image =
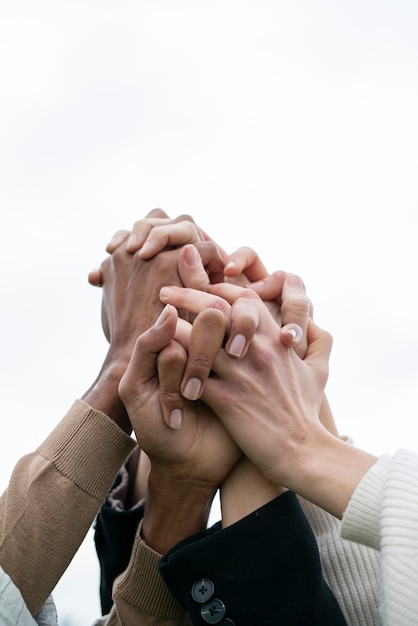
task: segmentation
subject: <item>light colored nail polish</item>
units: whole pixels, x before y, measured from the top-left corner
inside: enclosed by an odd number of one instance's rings
[[[288,276],[287,281],[290,286],[301,289],[306,289],[302,280],[299,276],[291,274],[288,274]]]
[[[246,343],[246,338],[243,334],[238,334],[233,337],[228,349],[228,354],[237,357],[241,357],[245,347]]]
[[[169,309],[169,305],[166,305],[160,314],[155,323],[154,326],[159,326],[164,322],[167,317]]]
[[[195,400],[199,398],[201,387],[201,380],[195,377],[191,377],[188,381],[184,389],[183,396],[190,400]]]
[[[138,253],[140,257],[146,256],[148,252],[149,252],[151,248],[151,244],[150,243],[146,241],[140,249]]]
[[[169,424],[172,429],[180,429],[182,425],[183,418],[181,409],[176,408],[178,409],[173,409],[170,414]]]
[[[186,247],[185,252],[185,260],[188,266],[192,267],[196,266],[199,262],[200,260],[200,256],[197,250],[194,245],[190,245]]]
[[[173,290],[171,287],[167,287],[165,286],[160,289],[160,298],[166,298],[170,297],[173,292]]]

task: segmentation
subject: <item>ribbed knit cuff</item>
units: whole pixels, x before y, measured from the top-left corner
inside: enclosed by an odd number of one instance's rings
[[[43,443],[38,447],[38,452],[55,466],[60,473],[66,476],[75,484],[89,495],[99,501],[103,501],[111,484],[128,455],[137,443],[125,433],[106,415],[93,409],[87,404],[80,400],[76,400],[72,407]]]
[[[113,589],[113,595],[116,601],[117,596],[123,596],[123,601],[137,608],[137,610],[162,619],[181,620],[187,615],[185,610],[169,591],[158,569],[158,564],[162,556],[146,545],[141,536],[142,521],[140,522],[136,536],[129,565],[123,574],[116,579]]]
[[[388,455],[383,455],[378,460],[363,477],[356,489],[343,516],[341,531],[341,537],[376,549],[380,549],[380,525],[382,504],[385,486],[391,463],[391,457]]]

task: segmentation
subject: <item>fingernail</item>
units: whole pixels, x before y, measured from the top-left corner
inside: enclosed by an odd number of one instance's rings
[[[170,287],[165,287],[167,286],[160,288],[160,298],[167,298],[171,296],[173,292],[173,289]]]
[[[165,320],[167,318],[169,310],[169,306],[171,305],[166,305],[159,316],[154,325],[156,327],[160,326]]]
[[[146,256],[148,252],[149,252],[151,248],[151,245],[147,240],[140,249],[138,253],[140,257]]]
[[[189,379],[184,389],[183,396],[190,400],[195,400],[199,398],[201,387],[201,380],[195,377]]]
[[[299,276],[291,274],[288,274],[288,276],[287,281],[290,286],[298,288],[303,289],[305,288],[304,284],[302,280]]]
[[[291,328],[289,330],[288,328],[288,333],[294,337],[292,338],[296,338],[297,337],[297,333],[295,329]]]
[[[173,429],[180,429],[182,425],[183,418],[181,409],[176,408],[178,409],[173,409],[170,414],[169,423],[170,427]]]
[[[265,281],[256,281],[258,282],[250,283],[249,287],[255,291],[264,287],[265,285]]]
[[[200,256],[195,246],[191,245],[185,247],[184,255],[185,257],[186,264],[192,267],[197,265],[200,261]]]
[[[115,234],[111,239],[109,242],[107,247],[118,247],[124,240],[124,236],[123,236],[120,234]]]
[[[126,245],[128,250],[131,248],[136,248],[138,243],[138,236],[134,233],[132,233],[128,238],[127,243]]]
[[[224,270],[225,271],[229,269],[235,268],[236,266],[236,265],[235,261],[230,261],[225,265]]]
[[[233,338],[228,349],[228,354],[237,357],[241,357],[245,347],[246,341],[246,337],[241,334],[236,334]]]

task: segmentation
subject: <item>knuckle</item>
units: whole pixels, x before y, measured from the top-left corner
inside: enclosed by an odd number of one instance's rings
[[[187,214],[181,214],[172,221],[175,223],[187,221],[193,223],[191,224],[195,224],[195,222],[191,215]]]
[[[206,371],[210,370],[212,364],[210,358],[205,352],[199,352],[189,356],[189,366],[195,370],[202,371]]]

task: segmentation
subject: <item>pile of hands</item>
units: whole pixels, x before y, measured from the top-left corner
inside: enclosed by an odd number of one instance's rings
[[[171,502],[196,528],[205,523],[214,494],[219,487],[224,495],[223,524],[227,525],[285,490],[294,488],[295,464],[320,450],[330,433],[320,420],[332,341],[331,336],[312,322],[312,307],[300,277],[280,271],[269,274],[257,254],[246,246],[229,255],[186,215],[171,220],[165,212],[156,209],[134,225],[131,231],[121,230],[114,235],[106,249],[109,254],[100,267],[89,274],[89,283],[103,288],[102,325],[110,347],[102,370],[117,381],[118,396],[126,414],[122,426],[128,432],[132,429],[140,447],[149,461],[146,490],[150,504],[143,530],[161,553],[170,547],[170,536],[165,546],[152,523]],[[239,487],[243,482],[253,495],[250,503]]]

